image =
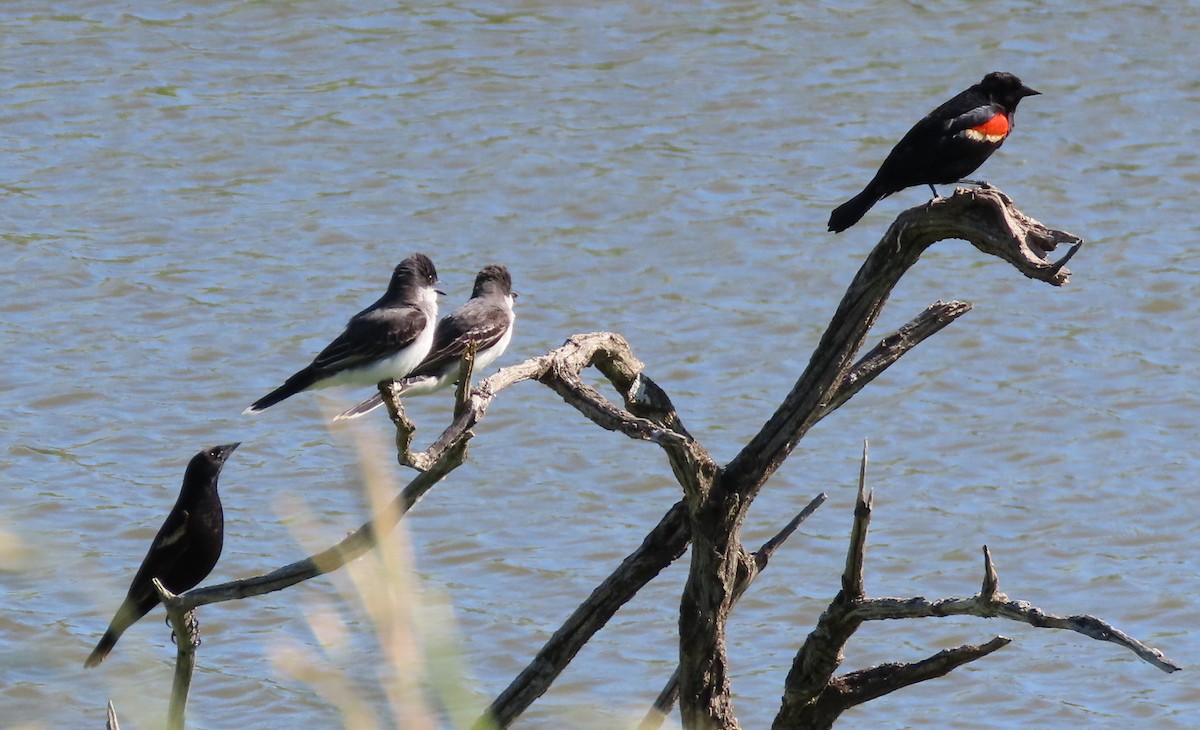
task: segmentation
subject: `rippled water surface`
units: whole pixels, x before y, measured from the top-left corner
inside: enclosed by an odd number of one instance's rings
[[[992,548],[1004,592],[1060,614],[1096,613],[1190,668],[1197,666],[1196,477],[1198,285],[1196,10],[1195,4],[955,3],[608,3],[589,9],[532,1],[496,5],[183,1],[166,4],[86,2],[0,4],[3,280],[0,451],[0,726],[99,727],[110,698],[129,727],[156,727],[166,710],[173,654],[159,611],[129,631],[99,670],[81,668],[176,493],[186,460],[203,446],[243,440],[222,477],[227,549],[212,581],[262,573],[335,541],[365,519],[356,439],[386,458],[390,424],[377,412],[357,438],[322,427],[322,405],[345,408],[363,392],[305,393],[252,420],[239,412],[311,358],[355,311],[378,297],[395,262],[418,249],[434,257],[454,307],[483,263],[507,263],[520,293],[518,331],[500,366],[545,352],[576,331],[621,331],[716,459],[727,462],[770,414],[798,375],[856,268],[893,216],[927,196],[913,189],[884,201],[844,235],[824,232],[828,211],[864,184],[892,142],[926,111],[995,68],[1012,71],[1044,94],[1023,103],[1014,136],[981,172],[1029,215],[1087,238],[1065,290],[1030,281],[960,242],[938,244],[899,285],[879,329],[897,327],[935,299],[969,299],[976,309],[910,355],[808,436],[753,506],[743,538],[756,547],[821,490],[831,495],[738,606],[730,637],[737,714],[747,729],[770,725],[793,654],[838,586],[862,439],[870,439],[876,505],[866,578],[870,595],[966,596],[979,589],[982,544]],[[432,681],[401,662],[418,695],[472,714],[486,704],[679,496],[659,450],[594,428],[547,389],[527,382],[501,394],[478,429],[470,459],[404,520],[422,642],[431,660],[458,657]],[[1014,644],[949,676],[870,703],[845,716],[847,727],[1197,727],[1200,695],[1190,671],[1168,676],[1114,645],[1008,622],[958,619],[865,626],[848,648],[844,669],[919,659],[944,648],[1006,634]],[[188,719],[194,727],[369,726],[335,705],[340,680],[384,723],[417,727],[409,701],[389,702],[384,654],[349,579],[341,576],[249,601],[208,608]],[[525,718],[524,727],[620,728],[641,715],[670,673],[683,565],[674,565],[617,616]],[[449,400],[431,397],[410,408],[427,437],[448,421]]]

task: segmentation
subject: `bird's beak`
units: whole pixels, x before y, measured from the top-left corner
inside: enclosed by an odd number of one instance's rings
[[[234,443],[217,446],[215,450],[217,459],[223,463],[232,453],[235,450],[239,447],[241,442],[236,442]]]
[[[1029,87],[1022,85],[1021,90],[1021,96],[1024,97],[1038,95],[1042,93]]]
[[[516,291],[512,291],[511,293],[513,298],[515,299],[519,297],[519,295]]]
[[[435,288],[435,292],[439,295],[444,296],[447,294],[443,291]]]

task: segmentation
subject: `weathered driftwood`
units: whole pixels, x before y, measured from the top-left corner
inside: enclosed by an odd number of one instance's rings
[[[865,471],[867,456],[864,448],[855,513],[842,587],[798,652],[787,677],[781,708],[772,726],[773,730],[819,730],[830,727],[846,709],[916,683],[945,675],[956,668],[1008,645],[1012,639],[997,636],[982,645],[966,645],[943,651],[914,663],[890,663],[836,677],[832,676],[843,659],[845,645],[863,621],[954,616],[1001,617],[1039,627],[1072,630],[1097,640],[1118,643],[1165,672],[1173,672],[1182,668],[1157,651],[1129,637],[1102,620],[1089,615],[1064,617],[1048,614],[1027,602],[1012,600],[999,591],[999,580],[988,548],[984,545],[984,575],[980,592],[972,597],[930,600],[923,598],[869,598],[865,596],[864,573],[866,543],[874,497],[866,490]]]
[[[773,554],[795,531],[803,521],[828,499],[826,493],[821,493],[815,498],[777,533],[752,554],[754,570],[739,576],[736,600],[741,597],[761,572],[766,569]],[[639,725],[637,730],[656,730],[670,712],[678,698],[680,670],[677,666],[674,672],[656,699],[647,715]]]
[[[1058,286],[1067,283],[1070,273],[1063,265],[1082,243],[1076,236],[1052,230],[1017,211],[1008,197],[994,189],[958,190],[952,196],[903,212],[868,256],[851,283],[807,367],[776,412],[732,461],[684,491],[693,533],[691,568],[681,603],[680,634],[682,663],[680,709],[686,728],[736,728],[728,675],[725,629],[734,598],[737,574],[745,569],[750,557],[740,545],[739,532],[746,514],[758,492],[819,417],[850,370],[851,363],[897,282],[930,245],[947,238],[965,238],[981,251],[1009,262],[1023,275]],[[1067,241],[1075,245],[1065,258],[1054,264],[1045,255]]]
[[[691,536],[686,505],[682,501],[673,505],[632,554],[590,594],[503,692],[493,702],[476,726],[480,730],[494,723],[506,728],[545,692],[583,646],[635,593],[684,553]],[[886,336],[854,366],[821,413],[822,419],[866,386],[905,353],[970,310],[970,305],[960,302],[935,303],[897,331]],[[630,413],[681,433],[687,433],[667,395],[642,371],[642,366],[621,337],[607,333],[574,336],[567,342],[598,339],[608,343],[606,358],[595,363],[622,396]],[[699,477],[688,471],[689,457],[663,447],[680,485],[694,483]]]

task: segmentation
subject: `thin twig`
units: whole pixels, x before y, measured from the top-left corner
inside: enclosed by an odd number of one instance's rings
[[[827,412],[833,410],[855,395],[881,372],[918,344],[940,331],[972,309],[971,303],[956,301],[944,302],[938,301],[894,332],[884,337],[858,360],[824,408]]]
[[[422,472],[429,467],[427,461],[422,454],[414,453],[411,448],[416,428],[405,412],[401,397],[401,389],[396,380],[388,380],[378,384],[378,388],[390,418],[396,429],[395,443],[398,462],[403,466],[410,466]]]
[[[455,405],[453,416],[456,421],[468,408],[468,399],[472,389],[472,383],[477,347],[477,341],[469,340],[461,357],[458,379],[455,394]]]
[[[868,443],[864,440],[854,518],[845,568],[842,580],[842,590],[846,599],[861,599],[865,592],[863,575],[867,537],[873,502],[873,492],[868,493],[866,487],[866,468],[868,457]]]
[[[968,644],[942,651],[924,660],[908,663],[886,663],[871,668],[848,673],[831,681],[828,702],[837,704],[843,710],[917,683],[942,676],[965,664],[988,655],[1010,644],[1012,639],[1004,637],[995,637],[984,644]]]
[[[827,493],[820,493],[798,514],[774,536],[753,553],[757,565],[760,570],[765,569],[773,553],[791,536],[801,523],[805,520],[819,507],[827,500]]]

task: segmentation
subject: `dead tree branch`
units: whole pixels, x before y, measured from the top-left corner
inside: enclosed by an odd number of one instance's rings
[[[823,694],[819,701],[816,714],[837,712],[879,697],[894,691],[926,680],[944,676],[957,667],[983,657],[1008,645],[1012,640],[1005,637],[996,637],[983,644],[969,644],[942,651],[924,660],[910,663],[887,663],[869,669],[852,672],[830,680],[827,694]]]
[[[923,598],[866,598],[863,589],[863,570],[872,501],[865,487],[866,449],[841,591],[836,595],[798,652],[786,680],[781,708],[772,726],[773,730],[828,729],[846,709],[916,683],[943,676],[961,665],[987,655],[1009,644],[1012,639],[996,637],[982,645],[968,645],[947,650],[916,663],[891,663],[834,677],[849,639],[864,621],[953,616],[1002,617],[1039,627],[1069,629],[1098,640],[1109,641],[1129,649],[1148,662],[1170,673],[1182,668],[1156,650],[1137,641],[1103,621],[1091,616],[1057,617],[1025,602],[1011,600],[1000,592],[997,574],[988,549],[984,547],[984,573],[980,592],[973,597],[930,600]]]
[[[983,252],[1010,262],[1023,275],[1059,286],[1067,282],[1066,258],[1052,265],[1045,256],[1063,242],[1081,244],[1077,236],[1051,230],[1016,210],[1009,198],[995,189],[957,190],[953,196],[902,213],[867,258],[845,294],[808,365],[778,409],[736,457],[715,475],[708,488],[686,492],[693,537],[691,568],[681,604],[680,624],[682,670],[680,708],[685,728],[738,728],[731,701],[724,629],[732,606],[737,573],[743,569],[747,556],[739,541],[739,531],[749,508],[761,488],[811,428],[848,375],[853,360],[895,286],[929,246],[946,238],[965,238]]]
[[[177,651],[177,656],[167,723],[168,730],[183,730],[186,706],[195,664],[195,652],[200,643],[198,622],[193,610],[181,606],[176,595],[166,589],[158,579],[154,577],[152,584],[164,605],[172,628]]]
[[[632,554],[578,607],[529,663],[493,702],[474,727],[507,727],[541,696],[593,635],[648,582],[684,553],[691,538],[686,506],[682,501],[673,505]],[[922,341],[969,311],[970,305],[959,302],[937,303],[895,332],[887,336],[854,366],[818,418],[829,415]],[[609,357],[595,363],[623,397],[630,413],[687,437],[687,432],[666,393],[641,371],[641,363],[630,353],[628,357]],[[693,484],[702,477],[691,471],[693,460],[672,444],[661,444],[681,485]],[[533,360],[515,366],[526,379],[542,367]],[[616,337],[608,333],[574,336],[568,341]],[[507,376],[511,368],[506,368],[493,377]]]
[[[885,337],[862,357],[848,373],[843,382],[825,407],[826,412],[834,410],[859,391],[876,375],[922,341],[935,334],[959,317],[970,311],[972,307],[970,303],[955,301],[945,302],[937,301],[916,317],[901,327],[894,333]],[[864,379],[870,373],[870,379]]]
[[[415,435],[416,427],[406,415],[401,398],[401,387],[394,379],[378,383],[378,388],[391,420],[396,428],[395,442],[398,462],[403,466],[409,466],[419,471],[425,471],[437,462],[443,452],[459,438],[470,438],[465,430],[456,435],[454,439],[441,439],[424,452],[413,452],[411,446]],[[475,342],[470,342],[461,357],[458,381],[455,390],[454,421],[463,417],[469,406],[468,397],[470,393],[476,350]]]
[[[1066,284],[1070,273],[1063,265],[1080,246],[1077,237],[1047,228],[1018,212],[1001,192],[988,188],[964,192],[903,213],[869,256],[844,297],[810,363],[777,411],[738,455],[724,468],[688,433],[666,393],[650,379],[624,339],[610,332],[575,335],[554,351],[500,371],[470,388],[473,357],[464,358],[452,422],[424,452],[411,451],[415,430],[390,384],[380,389],[397,429],[398,461],[420,471],[382,516],[325,551],[262,576],[194,590],[170,599],[172,610],[189,610],[198,606],[278,590],[338,568],[375,546],[378,536],[391,529],[417,500],[465,459],[468,443],[495,396],[506,387],[529,379],[543,383],[597,425],[661,447],[683,491],[683,500],[671,508],[643,542],[577,610],[479,721],[505,728],[541,694],[597,630],[645,584],[683,553],[693,539],[692,563],[680,610],[680,705],[685,727],[735,728],[725,653],[725,625],[731,608],[775,548],[747,554],[737,538],[747,510],[762,486],[810,429],[918,343],[970,309],[966,303],[938,303],[851,365],[895,284],[928,246],[947,237],[966,238],[981,250],[1006,260],[1025,276],[1057,285]],[[978,647],[961,647],[917,665],[900,666],[839,678],[845,691],[826,693],[848,707],[857,687],[902,686],[1000,648],[994,642]],[[862,497],[856,519],[863,530],[854,540],[838,602],[869,612],[882,606],[863,597],[862,564],[870,499]],[[877,617],[851,611],[833,612],[831,622],[813,632],[849,636],[862,621]],[[624,402],[621,407],[584,382],[580,373],[593,366],[606,377]],[[820,657],[818,645],[808,658],[829,671],[819,684],[826,691],[841,656]],[[1066,241],[1075,245],[1062,260],[1050,264],[1045,255]]]
[[[824,492],[815,498],[777,533],[752,554],[754,569],[740,576],[735,602],[743,595],[755,579],[767,566],[773,554],[795,531],[804,520],[826,501],[827,496]],[[656,699],[650,711],[639,725],[637,730],[656,730],[673,707],[678,698],[680,671],[678,665],[672,675]]]
[[[390,386],[381,386],[385,403],[397,422],[397,441],[402,459],[421,471],[384,512],[382,521],[368,522],[339,543],[320,553],[259,576],[191,590],[178,596],[179,604],[189,609],[212,603],[249,597],[279,590],[337,569],[374,547],[377,535],[389,531],[424,494],[464,461],[467,443],[473,435],[470,429],[481,420],[491,402],[502,389],[521,381],[535,379],[554,384],[594,363],[603,363],[613,372],[625,372],[636,366],[640,373],[641,363],[636,360],[623,338],[607,332],[571,337],[564,346],[545,355],[502,370],[483,381],[460,401],[457,418],[425,452],[413,453],[409,447],[415,429],[391,394]],[[597,415],[599,424],[674,448],[684,448],[690,454],[699,448],[687,437],[676,434],[612,407],[618,413],[613,417]],[[588,417],[597,413],[588,397],[581,396],[579,400],[569,401]],[[469,380],[470,366],[464,365],[463,380]],[[662,407],[656,400],[652,405]]]
[[[998,617],[1025,623],[1037,628],[1048,628],[1072,631],[1096,640],[1110,642],[1129,649],[1140,658],[1167,673],[1181,670],[1182,666],[1167,657],[1159,650],[1149,647],[1102,620],[1090,615],[1059,616],[1047,613],[1026,601],[1011,600],[1002,593],[987,595],[986,578],[984,591],[970,598],[952,598],[933,600],[918,598],[907,599],[879,598],[863,601],[854,611],[861,621],[967,615],[988,618]],[[988,569],[995,572],[987,556]]]
[[[467,434],[463,432],[452,446],[441,451],[436,462],[413,479],[381,514],[381,519],[367,522],[337,544],[319,553],[259,576],[190,590],[181,594],[175,599],[182,608],[190,609],[209,604],[261,595],[283,589],[337,569],[375,547],[378,536],[390,531],[417,501],[451,471],[461,464],[465,456]]]

